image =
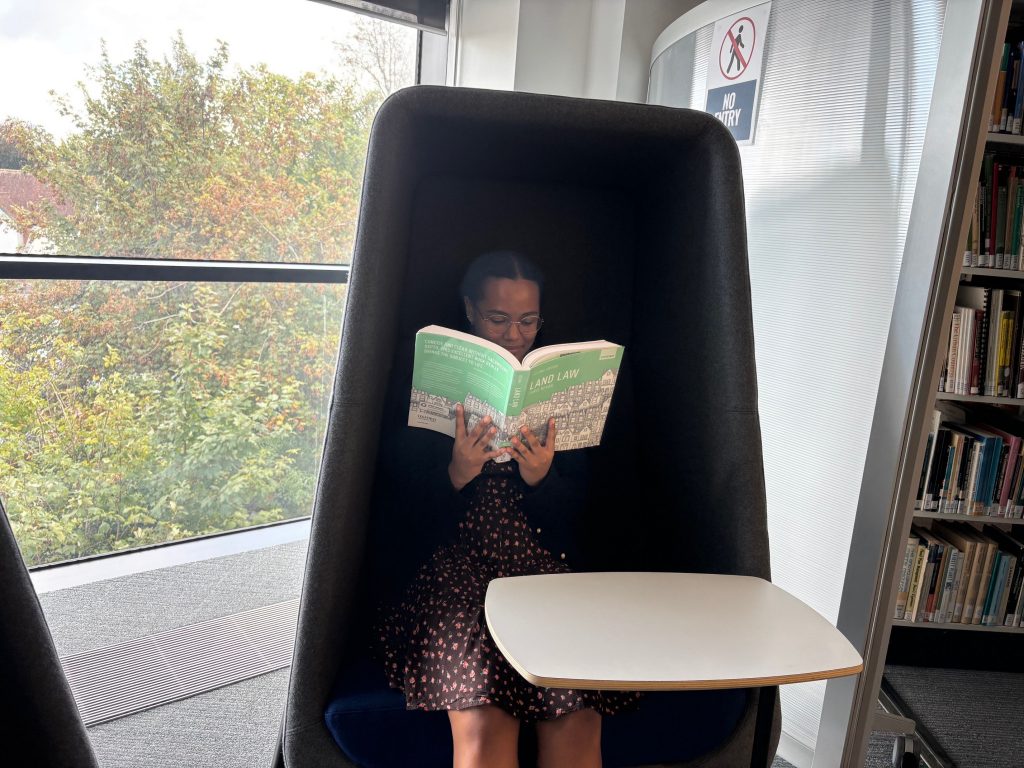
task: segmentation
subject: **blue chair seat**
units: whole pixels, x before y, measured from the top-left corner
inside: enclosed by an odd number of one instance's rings
[[[446,712],[407,711],[403,694],[389,687],[381,668],[371,660],[361,660],[348,666],[340,676],[325,712],[325,722],[336,743],[351,761],[364,768],[449,768],[452,763],[451,735]],[[605,718],[602,727],[602,749],[606,768],[610,768],[692,760],[725,743],[741,721],[747,702],[745,690],[716,690],[695,692],[647,692],[636,710]]]

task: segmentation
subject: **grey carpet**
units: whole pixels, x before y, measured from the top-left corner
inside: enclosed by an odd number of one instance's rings
[[[182,626],[268,605],[297,597],[300,592],[307,542],[303,540],[247,552],[106,580],[39,595],[59,656],[65,656]]]
[[[102,768],[269,768],[278,735],[289,671],[284,669],[181,701],[90,728],[89,735]]]
[[[1024,763],[1024,674],[951,669],[890,666],[885,667],[885,674],[897,692],[932,735],[940,748],[961,768],[1020,768]]]

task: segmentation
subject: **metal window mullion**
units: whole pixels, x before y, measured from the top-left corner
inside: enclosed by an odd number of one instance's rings
[[[61,256],[30,256],[0,253],[0,279],[19,279],[129,281],[217,282],[338,284],[347,283],[350,269],[348,265],[202,261]]]

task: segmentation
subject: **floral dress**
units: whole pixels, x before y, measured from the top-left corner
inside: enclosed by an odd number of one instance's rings
[[[516,462],[497,463],[490,461],[484,465],[463,519],[459,522],[455,542],[440,547],[420,570],[399,604],[383,613],[377,632],[390,686],[404,692],[408,709],[457,710],[493,703],[523,722],[546,720],[587,707],[607,716],[633,706],[641,694],[537,687],[526,681],[512,668],[491,639],[484,616],[484,598],[489,580],[499,577],[570,572],[565,560],[543,548],[534,537],[534,530],[521,507],[524,486]]]

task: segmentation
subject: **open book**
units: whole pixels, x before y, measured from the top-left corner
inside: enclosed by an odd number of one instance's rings
[[[463,402],[469,431],[486,415],[490,415],[498,431],[491,446],[508,447],[510,437],[526,424],[541,440],[546,440],[548,418],[556,418],[556,451],[594,446],[600,442],[624,350],[622,346],[605,340],[545,346],[529,352],[521,363],[512,354],[493,342],[467,333],[432,325],[417,332],[408,425],[435,430],[455,437],[455,405]]]

